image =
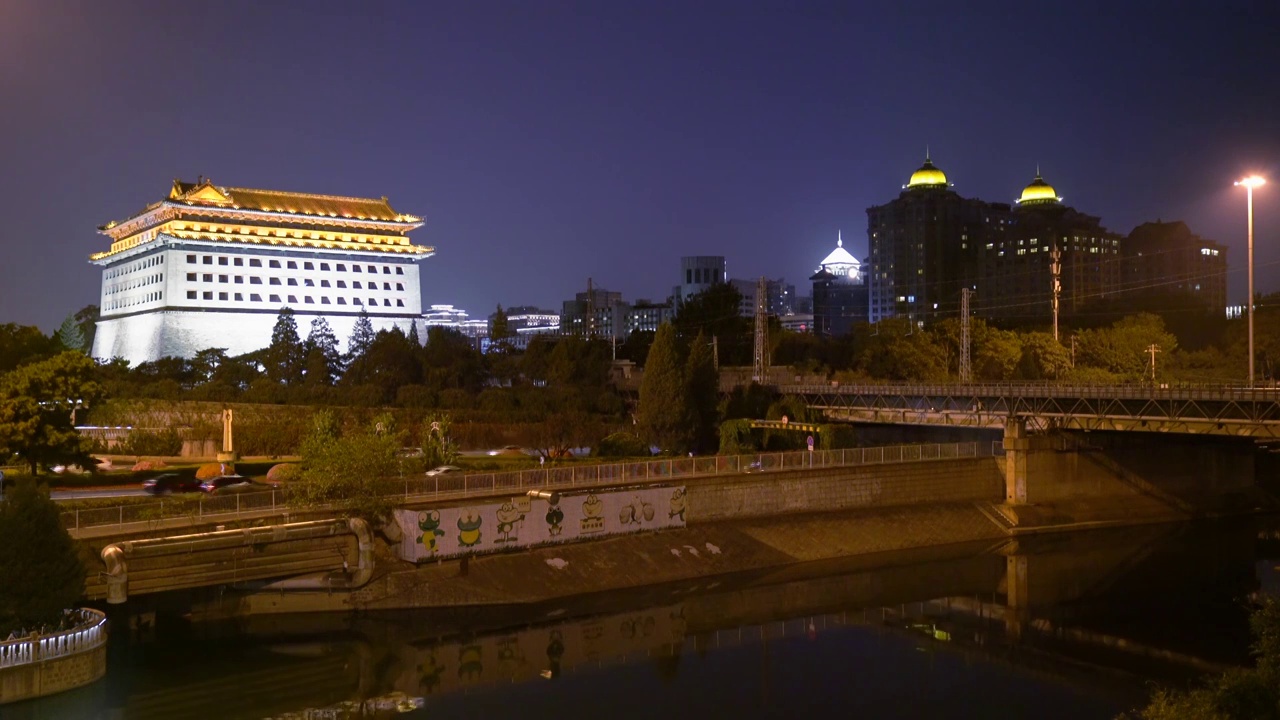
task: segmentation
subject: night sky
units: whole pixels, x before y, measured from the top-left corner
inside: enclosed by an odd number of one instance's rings
[[[961,195],[1011,202],[1039,167],[1067,202],[1124,234],[1146,219],[1186,219],[1194,231],[1231,246],[1231,302],[1245,301],[1245,196],[1231,181],[1257,171],[1273,181],[1256,194],[1258,289],[1280,291],[1280,2],[882,2],[553,1],[359,2],[0,0],[0,320],[55,328],[66,314],[98,300],[100,272],[86,257],[110,244],[95,228],[165,196],[173,179],[204,175],[223,185],[390,198],[393,208],[427,218],[412,238],[439,251],[423,264],[424,303],[453,303],[482,318],[498,303],[556,308],[588,282],[637,298],[664,299],[676,282],[681,254],[724,254],[732,277],[782,276],[808,295],[807,277],[833,246],[839,228],[854,255],[866,254],[866,207],[893,199],[929,148]]]

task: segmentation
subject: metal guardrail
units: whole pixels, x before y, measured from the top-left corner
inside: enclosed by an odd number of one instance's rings
[[[457,473],[400,479],[401,487],[389,497],[412,501],[427,499],[449,500],[488,496],[501,492],[522,493],[529,489],[598,487],[622,483],[647,483],[708,476],[777,471],[984,457],[998,454],[997,443],[969,442],[961,443],[901,445],[821,451],[805,451],[732,456],[682,457],[658,460],[572,466],[494,473]],[[287,507],[283,491],[275,491],[199,497],[196,501],[168,500],[100,508],[69,510],[62,512],[64,526],[72,530],[161,520],[181,517],[231,519],[242,513],[273,511]]]
[[[77,616],[77,624],[70,629],[53,633],[36,634],[0,643],[0,668],[4,668],[36,663],[89,651],[101,646],[107,641],[106,622],[105,614],[97,610],[85,608],[69,612]]]
[[[845,384],[834,381],[824,385],[797,384],[775,386],[780,393],[798,395],[841,394],[998,397],[1061,397],[1135,399],[1185,399],[1280,401],[1280,387],[1274,386],[1249,388],[1241,385],[1218,383],[1163,383],[1079,384],[1048,382],[997,383],[867,383]]]

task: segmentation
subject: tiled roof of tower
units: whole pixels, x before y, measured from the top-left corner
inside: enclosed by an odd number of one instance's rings
[[[187,183],[175,181],[169,200],[195,204],[228,205],[244,209],[274,212],[286,212],[314,216],[338,217],[395,222],[416,222],[421,218],[396,212],[390,205],[386,197],[376,199],[258,189],[214,186],[206,180],[201,183]],[[226,199],[221,199],[206,191],[202,192],[205,187]]]

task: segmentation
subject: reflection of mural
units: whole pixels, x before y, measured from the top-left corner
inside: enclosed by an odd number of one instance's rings
[[[425,510],[396,510],[396,517],[405,533],[400,546],[401,558],[412,561],[453,557],[480,552],[531,547],[545,544],[575,541],[603,535],[682,527],[685,523],[683,512],[684,488],[668,486],[589,493],[561,498],[558,504],[550,504],[548,500],[523,497],[468,506]],[[529,518],[544,518],[545,522],[524,522]],[[457,527],[457,533],[445,533],[444,528]],[[669,507],[670,513],[657,510]]]
[[[441,677],[446,667],[437,661],[434,651],[428,651],[424,660],[418,665],[419,683],[419,690],[427,694],[433,693],[441,684]]]
[[[460,680],[479,681],[483,675],[483,650],[480,644],[469,644],[459,648],[459,666],[456,674]]]
[[[469,508],[464,514],[459,516],[456,524],[459,531],[458,542],[461,547],[472,547],[478,544],[482,538],[481,527],[484,518]]]
[[[476,637],[454,643],[423,646],[405,646],[404,652],[418,653],[416,656],[402,656],[409,667],[436,667],[435,658],[442,658],[447,666],[437,673],[440,679],[439,685],[431,686],[430,693],[434,695],[490,683],[528,680],[536,677],[553,678],[575,666],[624,656],[641,657],[656,651],[667,652],[682,645],[687,637],[683,606],[671,605],[634,612],[628,612],[568,622],[549,627],[532,628],[512,633]],[[448,661],[457,656],[456,666]]]
[[[418,513],[418,525],[422,534],[417,538],[417,543],[424,545],[424,549],[430,554],[434,554],[437,548],[437,538],[445,535],[444,531],[439,529],[440,523],[440,515],[438,511],[432,510]]]

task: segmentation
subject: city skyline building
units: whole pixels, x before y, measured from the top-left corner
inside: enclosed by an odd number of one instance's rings
[[[99,320],[91,354],[98,359],[123,358],[134,364],[171,356],[190,358],[201,349],[220,348],[234,356],[267,347],[278,313],[288,306],[294,313],[302,335],[314,317],[323,317],[344,344],[362,311],[367,313],[376,330],[398,327],[406,332],[421,315],[419,261],[434,255],[434,248],[412,244],[407,233],[422,226],[422,218],[394,211],[385,197],[377,199],[219,186],[201,176],[194,184],[175,180],[167,196],[120,221],[111,221],[98,230],[112,240],[109,249],[90,256],[90,262],[102,268]]]
[[[727,266],[725,256],[685,256],[680,258],[680,282],[673,289],[673,305],[677,307],[685,300],[708,289],[714,285],[728,282]]]
[[[1054,188],[1045,181],[1038,168],[1034,177],[1023,190],[1001,235],[987,239],[980,249],[979,272],[973,287],[977,292],[973,308],[978,315],[987,319],[1022,325],[1050,323],[1053,317],[1054,263],[1058,268],[1059,318],[1072,318],[1090,306],[1114,297],[1120,282],[1120,236],[1103,227],[1100,218],[1083,213],[1065,204]]]
[[[812,283],[812,312],[809,327],[814,334],[820,337],[838,337],[848,334],[856,323],[869,322],[869,289],[861,270],[863,264],[843,247],[842,235],[838,232],[837,247],[822,260],[816,273],[809,278]]]
[[[867,209],[868,227],[869,269],[866,282],[869,288],[869,318],[872,323],[887,318],[903,316],[917,323],[954,315],[958,312],[960,289],[971,284],[977,276],[977,248],[989,242],[996,242],[1011,221],[1009,205],[961,197],[926,151],[925,162],[912,175],[896,199]],[[815,316],[819,314],[815,297]]]
[[[1227,313],[1227,246],[1204,238],[1192,232],[1184,221],[1156,221],[1137,225],[1122,242],[1124,260],[1122,265],[1121,292],[1124,298],[1191,299],[1211,314]]]

